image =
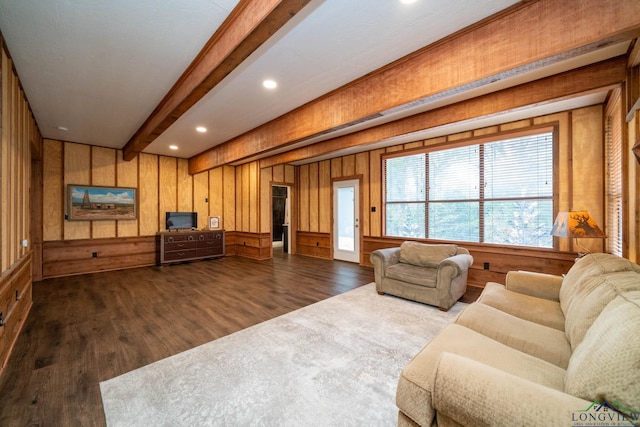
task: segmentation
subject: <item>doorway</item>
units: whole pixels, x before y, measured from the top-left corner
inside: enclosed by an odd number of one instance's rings
[[[333,258],[339,260],[360,263],[360,229],[359,225],[360,209],[360,205],[359,180],[346,180],[333,182],[333,235],[334,243]]]
[[[273,248],[281,248],[284,253],[288,253],[290,246],[289,223],[290,201],[289,193],[291,189],[287,186],[272,185],[272,244]]]

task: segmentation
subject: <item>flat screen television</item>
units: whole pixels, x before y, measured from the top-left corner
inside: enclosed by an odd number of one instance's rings
[[[166,229],[169,230],[190,229],[197,228],[197,212],[166,212]]]

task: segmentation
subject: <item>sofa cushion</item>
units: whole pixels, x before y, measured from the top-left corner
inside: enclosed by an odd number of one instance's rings
[[[437,269],[429,269],[411,264],[397,263],[387,268],[386,275],[389,278],[425,287],[436,288]]]
[[[441,261],[456,254],[457,252],[457,246],[453,244],[427,244],[411,241],[406,241],[401,244],[400,251],[400,257],[399,262],[424,267],[437,268]]]
[[[563,282],[560,292],[560,305],[565,317],[565,330],[573,351],[579,345],[589,328],[607,304],[620,294],[635,290],[640,290],[640,268],[635,264],[623,258],[608,254],[591,254],[578,261],[570,270]]]
[[[493,307],[517,317],[523,319],[536,323],[563,331],[565,326],[565,318],[559,304],[561,303],[542,298],[539,298],[507,290],[505,286],[497,283],[490,282],[486,284],[481,296],[476,301]]]
[[[640,333],[640,291],[618,296],[604,308],[573,353],[567,369],[565,381],[565,391],[586,400],[603,402],[605,400],[614,405],[617,401],[628,410],[636,413],[640,412]]]
[[[551,388],[563,391],[565,370],[543,360],[521,352],[463,326],[451,323],[411,360],[402,371],[398,385],[396,396],[396,403],[400,410],[417,423],[424,426],[430,426],[436,413],[431,405],[432,399],[433,383],[438,362],[443,352],[448,352],[460,355]]]
[[[522,319],[485,304],[472,304],[463,310],[456,319],[455,323],[476,331],[486,336],[502,343],[512,348],[542,359],[566,370],[571,354],[571,348],[564,332],[544,325]]]

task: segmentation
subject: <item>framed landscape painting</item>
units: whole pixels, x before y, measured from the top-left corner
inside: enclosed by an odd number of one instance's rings
[[[67,185],[67,220],[132,220],[137,218],[137,188],[72,185]]]

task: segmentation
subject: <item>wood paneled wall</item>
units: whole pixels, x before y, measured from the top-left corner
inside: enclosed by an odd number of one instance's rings
[[[4,48],[0,48],[1,54],[1,72],[0,76],[2,97],[0,126],[2,142],[0,154],[0,169],[1,173],[0,192],[1,205],[0,210],[0,271],[4,272],[26,255],[31,247],[25,247],[20,243],[25,239],[30,240],[30,201],[29,197],[31,177],[31,146],[37,146],[41,143],[38,129],[10,58]]]
[[[228,248],[235,254],[255,259],[266,259],[272,256],[271,222],[272,218],[272,199],[271,186],[275,184],[287,185],[295,189],[295,167],[290,165],[279,165],[260,169],[259,162],[251,162],[236,168],[237,185],[236,190],[236,210],[237,232],[227,236]],[[292,252],[295,247],[295,238],[292,242]],[[228,242],[233,242],[231,246]]]
[[[431,139],[419,141],[303,165],[299,167],[298,234],[298,253],[331,259],[331,182],[336,179],[361,177],[362,206],[361,227],[363,238],[363,264],[370,265],[369,256],[371,251],[381,247],[390,247],[398,244],[398,239],[384,237],[382,181],[382,156],[388,153],[456,142],[474,138],[496,135],[529,127],[548,124],[556,126],[558,131],[558,210],[587,209],[599,224],[604,224],[604,170],[603,106],[597,105],[570,111],[563,112]],[[475,246],[474,266],[483,266],[485,261],[496,267],[493,272],[477,268],[470,281],[483,284],[489,280],[501,281],[505,272],[497,266],[514,266],[505,259],[509,256],[502,250],[476,245],[468,245]],[[541,271],[567,271],[567,256],[546,250],[524,250],[519,268],[537,268]],[[594,252],[604,250],[603,241],[599,239],[585,239],[581,244]],[[561,252],[577,251],[572,240],[558,238],[558,247]],[[324,236],[328,243],[326,250],[319,250],[318,244]],[[309,239],[309,249],[303,243]],[[568,259],[573,259],[573,255],[569,254]]]
[[[155,234],[165,230],[165,211],[194,211],[198,213],[198,229],[208,227],[208,216],[221,216],[221,225],[229,232],[234,232],[236,224],[236,167],[226,166],[189,176],[187,160],[142,153],[133,161],[124,161],[122,150],[46,139],[43,144],[43,205],[45,214],[43,220],[43,277],[48,277],[154,264],[156,260],[155,245]],[[65,221],[65,208],[66,188],[68,184],[134,187],[138,189],[138,218],[134,220],[104,221]]]
[[[1,135],[0,158],[0,375],[3,369],[32,304],[32,254],[35,238],[39,246],[39,236],[32,236],[31,225],[31,204],[32,156],[35,164],[39,164],[41,138],[30,108],[2,38],[0,36],[0,91],[1,95],[0,112],[0,131]],[[33,173],[39,175],[39,165]]]

